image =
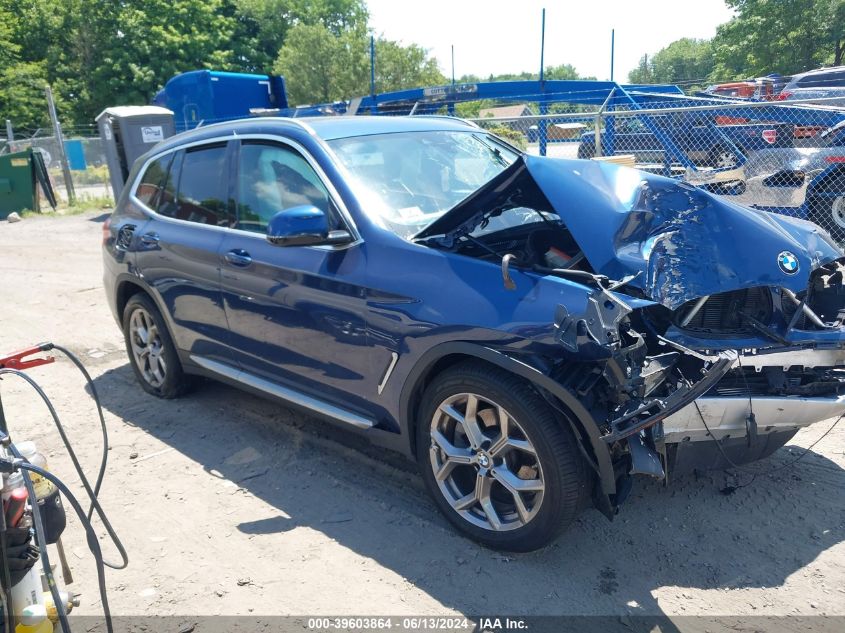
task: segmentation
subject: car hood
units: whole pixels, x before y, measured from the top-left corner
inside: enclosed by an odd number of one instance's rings
[[[418,234],[417,238],[470,231],[485,218],[484,202],[498,208],[511,194],[508,188],[524,187],[526,175],[531,178],[573,235],[593,269],[613,279],[637,275],[629,284],[641,288],[647,297],[674,310],[685,302],[707,295],[756,286],[780,286],[798,292],[806,289],[811,271],[840,257],[842,253],[826,233],[809,222],[743,207],[689,185],[671,179],[605,162],[555,159],[526,155]],[[785,257],[798,268],[786,273],[778,261]]]

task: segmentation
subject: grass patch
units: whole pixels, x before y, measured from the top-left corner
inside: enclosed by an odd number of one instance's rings
[[[82,196],[77,198],[73,205],[69,205],[62,202],[57,208],[57,214],[66,215],[78,215],[93,211],[104,210],[111,210],[114,206],[114,202],[112,198],[108,196]]]
[[[40,213],[28,209],[18,212],[22,218],[43,217],[74,216],[96,211],[111,211],[114,207],[114,202],[112,198],[108,196],[85,196],[78,197],[74,204],[70,205],[60,199],[55,212],[44,202]]]

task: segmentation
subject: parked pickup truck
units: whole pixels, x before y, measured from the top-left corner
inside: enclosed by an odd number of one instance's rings
[[[725,125],[716,125],[710,118],[702,116],[694,118],[690,114],[682,113],[669,116],[651,117],[652,121],[661,127],[694,165],[722,168],[735,168],[740,161],[737,150],[746,155],[749,151],[775,147],[794,147],[793,126],[788,124],[749,123]],[[634,154],[638,163],[664,163],[665,148],[653,132],[639,119],[619,117],[615,123],[614,154]],[[595,132],[582,133],[578,150],[578,158],[587,159],[595,156]],[[602,155],[610,155],[607,136],[603,131],[602,138]],[[670,162],[681,162],[676,157]]]

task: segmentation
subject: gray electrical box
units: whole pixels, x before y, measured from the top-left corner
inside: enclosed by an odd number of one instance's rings
[[[134,161],[149,150],[157,143],[175,134],[173,111],[157,106],[118,106],[105,109],[96,118],[105,153],[110,175],[110,179],[115,201],[120,195]]]

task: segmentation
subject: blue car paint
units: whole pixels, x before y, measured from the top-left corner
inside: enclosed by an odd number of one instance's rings
[[[614,280],[637,274],[630,285],[641,288],[647,297],[673,310],[698,297],[749,287],[769,285],[786,287],[796,292],[806,289],[811,271],[842,256],[840,249],[813,224],[776,216],[737,205],[700,189],[671,179],[604,162],[555,159],[525,156],[522,160],[533,178],[581,247],[594,270]],[[473,209],[462,203],[420,234],[421,237],[447,231],[472,217]],[[777,267],[777,256],[785,250],[794,253],[799,262],[799,274],[786,274]],[[520,167],[516,164],[509,168],[514,171]],[[746,248],[752,239],[754,248]]]
[[[591,289],[571,281],[514,271],[517,291],[503,295],[499,267],[487,262],[448,254],[407,242],[372,223],[344,181],[324,140],[307,130],[279,119],[239,125],[239,134],[279,134],[302,145],[326,172],[352,215],[363,242],[347,250],[327,251],[309,247],[281,248],[267,243],[261,235],[219,231],[205,238],[220,243],[186,244],[195,227],[157,217],[150,220],[139,207],[128,215],[145,221],[135,235],[158,231],[161,242],[150,249],[137,243],[132,256],[134,267],[121,268],[119,274],[151,289],[188,364],[191,354],[206,355],[223,362],[234,362],[263,376],[293,382],[307,390],[357,409],[371,409],[384,428],[399,430],[398,391],[420,355],[438,343],[462,340],[526,355],[558,351],[553,320],[556,303],[564,303],[574,311],[583,310]],[[455,120],[419,119],[405,124],[388,119],[357,119],[358,129],[367,134],[409,129],[472,130]],[[251,273],[220,265],[221,254],[242,247],[253,256]],[[342,136],[348,121],[319,119],[311,127],[318,131],[325,127],[327,139]],[[401,354],[387,389],[380,398],[376,390],[393,351]],[[285,333],[286,327],[320,335],[319,346]],[[217,138],[214,128],[202,128],[189,134],[196,140]],[[157,154],[186,142],[176,136],[154,150]],[[443,293],[442,280],[448,276],[459,283]],[[116,206],[134,208],[127,193]],[[291,344],[289,348],[271,343],[272,336]],[[360,342],[350,331],[366,331]],[[331,323],[351,323],[350,328],[332,327]],[[395,274],[398,260],[407,274]],[[130,180],[135,178],[142,159],[136,165]],[[177,274],[176,268],[188,270],[189,274]],[[215,265],[219,280],[215,288]]]
[[[205,128],[165,141],[152,154],[192,142],[255,133],[296,141],[313,157],[333,184],[352,217],[362,240],[349,248],[274,247],[258,236],[220,229],[204,245],[192,241],[195,227],[150,216],[134,203],[125,187],[105,250],[106,286],[112,310],[118,320],[122,283],[131,283],[147,291],[159,305],[187,366],[194,366],[191,355],[210,356],[372,417],[378,429],[394,432],[373,440],[411,453],[414,447],[409,420],[416,380],[444,354],[471,348],[490,360],[509,359],[513,368],[546,378],[543,358],[559,358],[563,354],[554,320],[558,305],[565,305],[570,314],[584,314],[593,288],[574,281],[528,271],[512,270],[516,290],[505,291],[499,265],[403,240],[378,226],[363,209],[325,140],[351,134],[377,134],[411,130],[473,130],[464,123],[443,119],[366,119],[309,121],[307,127],[280,119],[237,123],[237,135],[227,126]],[[750,285],[774,284],[805,288],[810,270],[837,254],[805,227],[780,223],[672,181],[606,164],[525,157],[527,166],[597,268],[613,275],[650,270],[638,283],[653,290],[665,305],[681,305],[692,293],[682,282],[701,294]],[[778,278],[776,262],[758,256],[760,239],[772,250],[795,249],[802,271],[790,281]],[[255,262],[249,274],[223,263],[224,254],[235,248],[247,251]],[[670,247],[681,244],[691,220],[695,242],[706,254],[687,251],[688,260],[675,258]],[[807,344],[841,342],[841,332],[808,332],[801,335]],[[136,225],[133,241],[126,249],[115,248],[121,226]],[[177,246],[142,246],[139,236],[152,231]],[[654,234],[661,236],[648,259],[643,256],[642,243]],[[748,339],[749,347],[772,346],[771,339]],[[634,309],[650,302],[619,294]],[[394,353],[399,356],[389,380],[382,384]],[[643,197],[642,181],[660,195]],[[753,240],[756,248],[744,254],[740,246]],[[143,159],[134,166],[130,182],[136,178]],[[678,271],[660,268],[671,263]]]

